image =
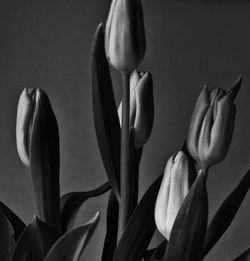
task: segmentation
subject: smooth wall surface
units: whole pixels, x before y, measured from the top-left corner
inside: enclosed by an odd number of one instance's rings
[[[35,205],[30,175],[28,171],[21,163],[16,152],[15,137],[15,117],[18,98],[24,86],[44,89],[48,93],[59,123],[61,144],[61,193],[72,191],[89,190],[107,181],[98,149],[94,129],[92,113],[90,72],[90,51],[93,34],[99,22],[105,21],[110,0],[76,0],[72,1],[62,0],[49,1],[19,0],[2,0],[0,12],[0,194],[0,200],[6,203],[27,223],[31,221],[35,210]],[[147,36],[147,51],[145,59],[140,69],[152,71],[154,79],[155,113],[154,129],[150,140],[145,148],[141,164],[141,195],[156,177],[161,174],[169,156],[179,150],[185,137],[194,102],[203,85],[230,88],[240,73],[243,77],[243,87],[237,99],[237,116],[233,141],[226,159],[220,164],[212,168],[208,180],[210,218],[228,193],[233,189],[250,166],[250,27],[250,3],[246,1],[197,1],[175,2],[144,0],[145,23]],[[226,261],[232,259],[250,246],[250,193],[246,198],[230,228],[207,257],[208,261],[217,260]],[[95,234],[82,256],[82,260],[100,260],[105,230],[105,222],[107,195],[88,202],[81,208],[77,221],[77,225],[87,221],[97,210],[101,211],[102,217]],[[121,96],[120,80],[118,73],[112,70],[115,92],[118,103]],[[157,233],[152,245],[160,241],[161,237]]]

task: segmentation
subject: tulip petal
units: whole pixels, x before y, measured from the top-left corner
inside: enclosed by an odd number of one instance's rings
[[[110,34],[111,24],[114,12],[115,5],[117,4],[118,0],[113,0],[111,4],[108,17],[106,22],[105,31],[105,49],[107,58],[109,59],[109,44]]]
[[[24,89],[19,99],[17,111],[16,130],[16,134],[17,150],[20,157],[25,166],[30,167],[30,150],[29,145],[30,147],[29,127],[29,123],[32,116],[32,112],[34,107],[34,101],[33,97],[34,91],[33,89],[24,88]]]
[[[154,216],[156,225],[159,232],[166,238],[168,238],[168,234],[166,218],[168,213],[168,206],[170,194],[170,189],[171,171],[173,163],[174,158],[175,157],[171,156],[166,165],[164,172],[164,174],[160,188],[158,193],[157,198],[155,205],[155,209]]]
[[[212,164],[218,163],[224,159],[228,150],[228,148],[231,142],[233,131],[234,119],[235,117],[233,100],[232,93],[229,93],[217,102],[217,113],[211,132],[211,139],[209,151],[209,157],[208,161]]]
[[[203,120],[202,126],[200,131],[198,145],[199,159],[201,163],[202,161],[202,165],[204,165],[208,155],[210,143],[211,138],[210,138],[212,126],[213,126],[213,107],[211,106],[210,105]]]
[[[153,89],[153,82],[151,74],[147,72],[140,80],[135,90],[136,94],[136,113],[134,127],[134,139],[136,148],[139,148],[143,146],[147,141],[148,140],[152,130],[154,117],[154,112]]]
[[[200,128],[201,128],[203,119],[204,119],[206,112],[210,104],[209,94],[208,87],[204,86],[196,102],[191,118],[187,137],[187,147],[192,157],[197,161],[199,161],[198,148],[198,144]]]
[[[135,89],[137,84],[140,79],[140,76],[137,70],[136,71],[135,69],[130,78],[130,114],[129,119],[130,123],[130,127],[132,127],[134,126],[134,122],[136,113],[136,104]],[[121,127],[122,125],[122,101],[121,101],[118,108],[118,114],[120,125]]]
[[[181,206],[189,190],[189,177],[188,170],[189,172],[188,161],[186,155],[181,151],[180,151],[175,158],[175,161],[173,165],[172,165],[170,177],[170,187],[168,203],[167,208],[167,215],[165,219],[167,224],[167,238],[169,241],[169,237],[175,220]]]

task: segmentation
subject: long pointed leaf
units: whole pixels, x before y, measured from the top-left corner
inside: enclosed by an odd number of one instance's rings
[[[90,220],[87,224],[83,225],[71,230],[65,234],[54,244],[49,252],[45,258],[44,261],[78,261],[82,253],[94,231],[98,222],[99,218],[99,213],[97,213],[92,220]]]
[[[113,92],[111,79],[108,62],[106,58],[104,47],[104,34],[102,25],[100,24],[97,29],[93,40],[91,56],[92,80],[92,88],[93,110],[95,128],[98,142],[99,148],[105,169],[113,190],[119,202],[119,188],[120,180],[119,182],[120,164],[120,128],[114,95]]]
[[[130,219],[122,237],[120,240],[114,255],[113,261],[130,261],[141,260],[148,245],[151,239],[156,228],[154,218],[154,210],[156,198],[159,190],[162,178],[162,175],[156,179],[156,180],[150,187],[144,195],[134,212]]]
[[[249,261],[250,259],[250,248],[249,248],[245,251],[239,256],[232,261]]]
[[[198,261],[202,260],[203,246],[205,235],[207,223],[208,209],[208,201],[204,178],[200,172],[197,178],[186,197],[178,213],[172,229],[164,260],[169,261]]]
[[[7,218],[4,214],[0,213],[0,260],[3,261],[10,261],[13,254],[13,252],[15,245],[14,235],[14,231],[11,224]]]
[[[16,242],[25,228],[26,225],[24,223],[16,214],[3,203],[0,200],[0,212],[1,212],[7,217],[11,224],[14,230],[14,234],[15,240]]]
[[[45,223],[36,218],[31,224],[29,224],[23,232],[18,241],[15,249],[12,261],[42,261],[45,256],[53,244],[57,240],[58,236],[57,231],[51,228]]]
[[[232,92],[234,100],[236,98],[239,92],[242,82],[242,76],[240,75],[236,81],[233,86],[230,90],[229,92]]]
[[[106,233],[103,250],[102,257],[102,261],[111,261],[113,257],[117,244],[117,234],[118,224],[119,206],[118,202],[113,192],[111,191],[110,193],[107,211],[106,226]]]
[[[84,202],[90,198],[96,197],[101,195],[105,193],[110,190],[111,187],[108,181],[102,185],[92,190],[84,192],[74,192],[68,193],[62,196],[60,200],[61,218],[62,231],[63,233],[69,230],[73,227],[76,216],[79,209]]]
[[[204,257],[210,250],[217,242],[224,233],[231,223],[237,212],[250,187],[250,169],[242,179],[235,189],[231,193],[224,201],[210,223],[207,230],[205,243],[204,248]]]

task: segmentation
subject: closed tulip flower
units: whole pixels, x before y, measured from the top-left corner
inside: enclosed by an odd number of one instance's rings
[[[25,165],[30,168],[32,176],[37,203],[38,215],[40,219],[50,225],[59,229],[60,222],[59,185],[59,136],[57,122],[48,97],[45,92],[39,89],[31,89],[25,88],[20,97],[17,110],[16,135],[17,143],[17,148],[20,158]]]
[[[105,34],[105,47],[106,55],[111,65],[115,68],[121,72],[125,73],[132,72],[139,65],[143,58],[145,53],[146,46],[145,39],[144,24],[142,6],[140,0],[113,0],[111,6],[108,17],[106,25]]]
[[[221,162],[225,157],[232,139],[235,115],[235,108],[234,99],[239,89],[241,82],[241,77],[237,83],[237,89],[235,88],[228,92],[220,88],[215,88],[209,89],[205,86],[198,97],[191,119],[187,139],[187,147],[189,152],[202,168],[205,169],[214,164]]]
[[[152,76],[149,72],[143,73],[145,72],[138,72],[136,69],[130,77],[130,118],[129,116],[130,124],[130,128],[133,128],[134,136],[134,141],[136,148],[140,148],[146,143],[150,136],[152,129],[153,125],[154,113],[153,88]],[[121,102],[118,109],[118,113],[120,122],[121,125],[122,113],[122,102]]]
[[[191,171],[189,160],[184,152],[180,151],[176,156],[172,156],[168,161],[165,169],[163,179],[158,194],[155,206],[155,222],[158,230],[165,238],[169,240],[170,235],[175,219],[182,204],[188,192],[191,185],[193,174]]]

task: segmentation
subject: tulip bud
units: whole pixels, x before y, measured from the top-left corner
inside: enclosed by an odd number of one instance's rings
[[[191,185],[193,174],[190,167],[189,161],[187,157],[184,152],[180,151],[176,156],[171,156],[167,163],[164,173],[163,179],[160,187],[155,206],[155,222],[158,230],[165,238],[169,240],[171,231],[176,217],[181,206],[188,192]]]
[[[146,48],[144,26],[142,6],[140,0],[113,0],[110,9],[106,25],[105,32],[105,47],[106,55],[111,65],[118,70],[125,73],[132,72],[140,63],[144,57]]]
[[[134,141],[136,148],[140,148],[146,143],[150,136],[152,129],[153,125],[154,113],[153,88],[152,76],[149,72],[143,73],[145,72],[138,72],[136,69],[131,76],[130,79],[130,128],[133,128]],[[118,114],[121,126],[122,116],[122,102],[121,102],[118,109]]]
[[[202,168],[207,168],[214,164],[221,162],[225,158],[232,139],[234,126],[235,112],[234,97],[232,91],[227,92],[220,88],[213,88],[210,90],[206,87],[204,87],[197,100],[191,119],[187,139],[187,147],[189,152]]]
[[[45,92],[39,89],[27,89],[25,88],[20,97],[17,112],[16,134],[17,140],[17,150],[22,161],[26,166],[30,167],[36,196],[38,213],[39,218],[44,222],[56,228],[60,229],[60,217],[59,166],[59,136],[57,122],[49,101],[48,97]]]

